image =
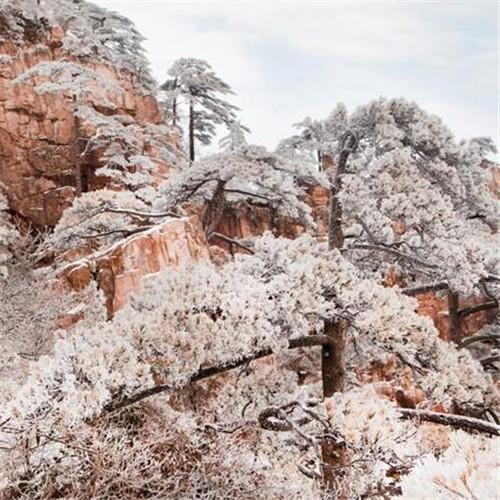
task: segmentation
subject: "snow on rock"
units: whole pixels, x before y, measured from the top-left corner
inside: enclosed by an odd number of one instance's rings
[[[139,289],[143,278],[157,273],[169,267],[177,267],[190,261],[209,259],[209,252],[197,216],[192,218],[174,219],[158,225],[151,229],[120,241],[111,247],[97,254],[92,254],[76,262],[66,265],[62,270],[60,275],[64,283],[74,290],[82,290],[93,280],[97,281],[99,287],[105,294],[108,312],[110,316],[126,304],[130,293]]]
[[[0,163],[0,184],[4,184],[11,211],[39,227],[55,225],[65,209],[71,205],[79,190],[77,176],[82,175],[83,191],[105,187],[116,180],[96,175],[95,170],[106,166],[111,153],[105,141],[111,129],[120,133],[120,139],[134,136],[133,149],[127,150],[133,164],[126,166],[137,176],[154,165],[156,175],[162,177],[170,170],[170,162],[165,152],[165,144],[176,142],[162,126],[162,114],[145,75],[145,59],[142,55],[139,37],[130,21],[109,15],[106,21],[114,25],[93,26],[102,14],[97,6],[87,3],[45,1],[39,6],[30,1],[12,2],[0,0]],[[103,118],[106,123],[98,123],[82,116],[85,106]],[[111,45],[106,35],[108,29],[123,37]],[[82,155],[91,140],[94,148]]]

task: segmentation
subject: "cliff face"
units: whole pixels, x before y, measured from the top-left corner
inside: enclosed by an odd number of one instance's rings
[[[77,190],[77,169],[85,172],[85,189],[89,190],[106,185],[106,180],[94,177],[94,172],[99,163],[95,155],[81,156],[85,145],[95,132],[95,125],[75,117],[75,103],[69,90],[61,92],[39,92],[36,87],[48,80],[41,75],[21,82],[15,80],[30,69],[44,63],[66,62],[77,60],[63,48],[65,32],[61,26],[47,26],[45,22],[28,24],[19,42],[9,31],[14,29],[9,23],[9,19],[0,14],[0,186],[4,187],[12,212],[28,222],[40,227],[55,225],[66,207],[71,205]],[[139,90],[135,76],[103,63],[86,60],[77,62],[84,67],[107,79],[115,89],[111,91],[101,87],[98,82],[89,82],[84,99],[86,105],[107,116],[128,117],[141,148],[153,162],[159,175],[169,172],[169,165],[153,147],[148,126],[160,124],[162,119],[155,97]]]
[[[108,249],[97,254],[92,254],[65,266],[61,272],[61,277],[63,281],[70,289],[79,291],[87,287],[94,279],[99,287],[105,294],[107,311],[110,317],[125,305],[131,292],[135,292],[140,288],[142,279],[148,276],[159,272],[167,268],[175,268],[190,261],[205,260],[209,258],[208,247],[197,216],[183,219],[175,219],[156,226],[146,232],[131,236]]]

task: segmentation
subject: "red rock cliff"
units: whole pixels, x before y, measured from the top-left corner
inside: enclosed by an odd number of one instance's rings
[[[92,175],[93,169],[98,163],[95,158],[81,158],[82,149],[93,132],[92,126],[79,123],[75,116],[71,96],[64,92],[40,93],[34,88],[45,80],[40,76],[20,83],[13,81],[31,68],[42,63],[60,61],[75,61],[75,57],[64,50],[63,43],[65,32],[60,26],[48,26],[41,22],[39,26],[28,25],[21,41],[9,36],[9,19],[0,13],[0,186],[6,192],[12,211],[23,219],[37,226],[54,226],[64,210],[72,203],[76,187],[75,166],[83,164],[90,174],[87,189],[101,187]],[[137,79],[132,75],[102,62],[92,62],[88,60],[79,63],[109,80],[118,89],[113,92],[102,89],[97,82],[91,85],[85,103],[108,116],[127,116],[137,129],[137,140],[142,142],[144,151],[152,160],[160,174],[168,172],[169,166],[151,145],[145,127],[162,123],[161,113],[154,97],[138,88]]]

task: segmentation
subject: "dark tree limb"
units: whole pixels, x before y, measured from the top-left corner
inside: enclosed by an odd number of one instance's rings
[[[181,218],[182,216],[171,211],[155,213],[142,212],[128,209],[116,208],[108,207],[110,208],[103,208],[96,213],[108,213],[106,212],[112,213],[130,215],[136,217],[147,219],[148,218],[159,218],[168,217]]]
[[[345,383],[345,348],[347,340],[348,321],[342,319],[335,321],[330,320],[325,322],[325,333],[330,342],[322,347],[322,357],[321,368],[324,397],[330,397],[336,392],[343,390]],[[330,199],[328,229],[328,250],[342,249],[345,241],[342,225],[343,214],[339,195],[342,190],[342,179],[346,169],[348,158],[357,148],[359,141],[358,133],[348,130],[342,138],[339,158],[335,174],[330,185]],[[347,459],[345,451],[338,443],[329,439],[322,439],[321,450],[322,463],[321,468],[325,490],[333,490],[335,483],[335,466],[344,465]]]
[[[322,371],[323,395],[325,398],[330,397],[336,392],[341,392],[345,384],[345,365],[344,354],[346,342],[347,320],[338,320],[334,321],[325,321],[325,334],[329,342],[322,347]]]
[[[226,242],[232,245],[234,245],[250,253],[251,254],[255,254],[255,251],[251,248],[247,246],[239,241],[217,232],[212,232],[212,233],[208,235],[208,240],[211,240],[212,238],[216,238]]]
[[[243,366],[254,360],[273,354],[273,352],[269,347],[258,351],[249,355],[234,359],[223,364],[201,369],[190,377],[188,384],[193,383],[218,374],[226,372],[238,367]],[[133,395],[123,399],[115,400],[110,401],[103,409],[103,413],[107,413],[118,410],[136,403],[154,395],[170,390],[175,388],[169,384],[162,384],[140,391]],[[326,336],[320,335],[310,335],[301,338],[289,340],[289,349],[317,346],[328,344],[329,340]]]
[[[225,192],[228,193],[234,193],[261,199],[269,203],[277,202],[278,200],[270,198],[266,196],[256,193],[254,193],[238,189],[226,189]]]
[[[431,422],[463,429],[469,431],[476,431],[486,433],[493,435],[500,435],[500,426],[496,424],[483,420],[471,417],[453,414],[442,413],[424,410],[414,409],[406,409],[400,408],[398,411],[403,419],[412,419]]]
[[[342,191],[342,176],[344,175],[348,159],[351,153],[356,150],[359,140],[358,135],[351,131],[347,131],[342,138],[340,155],[335,175],[331,183],[330,188],[329,226],[328,235],[328,249],[342,248],[344,243],[344,235],[342,229],[342,209],[338,194]]]
[[[488,365],[492,365],[492,364],[500,361],[500,355],[490,355],[492,356],[488,356],[481,359],[479,361],[483,366],[484,367]]]
[[[206,231],[206,234],[211,234],[217,229],[221,221],[225,206],[225,197],[224,197],[226,181],[219,180],[216,185],[216,189],[212,198],[208,203],[207,209],[205,211],[202,218],[202,224]]]
[[[411,287],[401,289],[402,293],[409,296],[413,296],[427,293],[433,291],[439,291],[448,289],[448,283],[444,282],[437,282]]]
[[[460,347],[461,348],[465,347],[471,344],[478,342],[493,342],[498,343],[500,340],[500,334],[496,334],[490,333],[492,334],[477,334],[466,338],[461,342]]]
[[[376,251],[385,252],[394,255],[394,256],[414,263],[427,268],[436,268],[437,266],[429,263],[417,257],[403,252],[392,247],[380,244],[355,244],[349,247],[345,250],[361,250]]]
[[[479,312],[498,308],[498,300],[493,300],[487,302],[463,308],[458,310],[457,313],[462,319],[468,316]]]
[[[461,319],[459,313],[459,297],[458,293],[448,290],[448,294],[447,298],[448,302],[448,318],[449,336],[450,340],[454,341],[458,344],[460,344],[462,339],[461,330]]]
[[[88,239],[99,238],[116,234],[122,234],[126,237],[152,229],[155,225],[149,225],[147,226],[143,226],[132,229],[119,229],[107,231],[99,233],[78,235],[73,236],[83,239]]]

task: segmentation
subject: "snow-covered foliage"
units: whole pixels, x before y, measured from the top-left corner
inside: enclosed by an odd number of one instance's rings
[[[157,166],[154,160],[159,160],[172,165],[176,164],[179,158],[179,153],[172,144],[170,139],[169,130],[166,126],[153,124],[141,125],[127,115],[121,115],[107,116],[96,111],[93,107],[82,105],[77,108],[75,115],[80,122],[80,127],[88,127],[94,132],[86,143],[85,148],[81,155],[83,159],[97,155],[101,166],[96,169],[95,176],[106,178],[109,184],[134,191],[154,183],[161,178],[157,173]]]
[[[78,60],[95,63],[100,62],[109,64],[134,76],[143,89],[150,92],[154,87],[155,83],[150,73],[149,64],[142,45],[144,38],[129,19],[117,13],[101,7],[91,2],[66,0],[0,0],[0,11],[8,21],[10,39],[16,39],[21,43],[36,32],[38,33],[38,42],[45,42],[51,27],[58,26],[64,29],[63,49]]]
[[[439,338],[430,318],[423,317],[414,312],[416,305],[414,299],[403,296],[393,289],[376,286],[369,280],[363,280],[358,288],[352,301],[356,301],[358,312],[355,322],[357,329],[355,333],[356,344],[361,354],[356,364],[363,364],[363,356],[367,356],[368,360],[382,359],[391,354],[401,357],[423,372],[418,379],[419,384],[425,391],[431,401],[442,404],[451,409],[456,406],[471,411],[486,406],[494,406],[498,404],[498,393],[494,388],[489,377],[485,375],[480,365],[467,351],[450,348],[450,344]]]
[[[320,331],[323,320],[347,315],[352,317],[352,328],[360,337],[370,335],[371,348],[362,354],[371,360],[382,358],[389,347],[415,364],[421,363],[425,370],[416,381],[424,388],[430,401],[445,401],[447,397],[462,408],[478,405],[487,406],[495,396],[491,381],[470,358],[464,358],[449,344],[440,343],[432,326],[413,312],[411,299],[398,303],[397,293],[372,285],[382,298],[367,310],[367,282],[357,278],[354,268],[337,252],[329,252],[306,236],[292,241],[267,235],[256,241],[254,256],[239,255],[220,269],[209,263],[194,264],[176,271],[169,270],[147,281],[144,292],[134,297],[129,306],[118,313],[112,322],[103,321],[76,327],[70,336],[65,335],[55,342],[53,353],[33,365],[24,387],[4,387],[2,392],[9,398],[2,408],[2,418],[9,418],[9,427],[21,433],[3,437],[12,445],[16,446],[16,438],[31,439],[34,434],[46,434],[57,429],[61,435],[78,433],[87,420],[96,418],[109,404],[159,386],[170,391],[186,386],[202,367],[220,366],[266,348],[277,352],[286,350],[289,339]],[[36,456],[40,470],[47,470],[53,457],[48,449]],[[45,446],[56,447],[61,454],[61,445],[47,442]],[[388,341],[388,335],[392,336],[392,347]],[[384,412],[376,417],[384,420]]]
[[[26,71],[13,80],[14,84],[29,82],[31,80],[38,81],[42,78],[47,81],[35,85],[35,90],[40,93],[59,93],[68,95],[76,100],[80,101],[85,99],[96,93],[96,90],[103,91],[107,93],[121,93],[122,89],[119,85],[98,72],[77,63],[57,60],[59,61],[42,62],[37,64]],[[107,99],[104,103],[113,106]]]
[[[57,281],[51,277],[47,270],[32,270],[20,263],[15,262],[9,265],[9,275],[0,287],[0,340],[2,347],[0,358],[0,380],[4,383],[16,383],[23,378],[28,370],[29,361],[38,359],[42,355],[51,352],[54,339],[54,333],[60,321],[66,321],[67,325],[88,315],[92,321],[105,318],[103,300],[100,293],[92,286],[80,294],[61,289]]]
[[[286,156],[293,158],[299,157],[306,161],[317,164],[320,170],[324,168],[324,158],[325,154],[332,155],[331,141],[333,137],[339,139],[346,130],[346,123],[348,115],[347,110],[343,104],[339,104],[329,116],[324,120],[315,120],[309,117],[295,124],[294,127],[300,130],[300,133],[282,140],[278,146],[277,152]]]
[[[76,199],[71,207],[65,211],[62,217],[46,241],[46,245],[57,253],[74,248],[91,241],[101,247],[105,247],[133,233],[149,227],[146,217],[139,214],[146,214],[150,211],[150,207],[140,199],[140,193],[147,197],[147,192],[134,193],[127,191],[115,191],[103,189],[86,193]]]
[[[162,84],[160,88],[166,92],[168,112],[172,119],[173,126],[177,124],[179,112],[182,106],[186,104],[188,111],[188,118],[190,159],[194,161],[194,140],[206,146],[211,143],[217,132],[217,125],[224,125],[231,127],[236,120],[237,107],[220,97],[234,94],[229,85],[216,75],[210,64],[203,60],[192,58],[180,58],[174,62],[168,73],[171,78]]]
[[[292,161],[270,152],[260,146],[242,146],[238,149],[212,155],[196,162],[189,168],[172,175],[162,186],[166,207],[173,207],[187,202],[204,201],[211,203],[228,203],[235,204],[246,201],[267,206],[274,210],[279,215],[313,227],[314,223],[310,214],[311,208],[303,201],[304,191],[300,184],[311,183],[326,184],[326,178],[314,168]]]
[[[93,287],[78,296],[56,289],[46,270],[13,267],[11,253],[19,242],[5,197],[0,194],[0,305],[1,364],[0,377],[0,494],[8,498],[277,498],[322,498],[320,462],[328,462],[328,438],[338,447],[335,489],[327,493],[343,498],[397,497],[410,498],[496,498],[499,441],[401,418],[401,405],[494,419],[500,400],[491,372],[499,351],[486,350],[487,364],[473,358],[474,343],[459,349],[441,339],[430,319],[416,314],[417,301],[378,284],[390,269],[409,283],[445,280],[455,291],[468,292],[484,278],[499,273],[499,202],[487,191],[492,167],[484,162],[494,145],[484,137],[458,143],[441,121],[408,101],[379,99],[350,113],[340,104],[326,120],[304,119],[297,134],[281,143],[276,153],[246,143],[246,128],[236,120],[236,107],[223,99],[233,92],[202,59],[178,59],[163,86],[174,127],[188,109],[190,168],[171,146],[170,129],[161,125],[145,125],[128,110],[129,85],[150,94],[153,84],[141,44],[142,37],[130,21],[84,0],[0,0],[0,21],[20,45],[26,41],[45,59],[14,80],[17,85],[32,85],[36,92],[66,97],[71,108],[79,160],[75,165],[76,199],[44,243],[51,265],[76,253],[109,246],[186,211],[199,213],[208,237],[220,227],[225,208],[268,207],[273,217],[315,228],[304,190],[311,185],[327,186],[348,129],[360,139],[339,184],[346,244],[333,251],[307,234],[292,241],[267,234],[252,241],[247,253],[225,258],[224,263],[198,262],[150,276],[113,319],[107,319],[100,293]],[[321,366],[330,352],[324,345],[332,322],[345,324],[345,390],[322,402]],[[221,124],[229,128],[220,144],[222,152],[194,162],[194,141],[209,145]],[[262,411],[279,405],[290,430],[272,434],[261,422]],[[64,60],[50,61],[49,37],[59,36],[55,26],[62,26]],[[157,162],[180,167],[161,185]],[[478,332],[491,343],[498,338],[497,324]],[[290,350],[290,344],[306,338],[316,346]],[[482,282],[483,292],[493,300],[494,293]],[[294,419],[293,409],[303,411],[303,419]],[[1,56],[0,65],[12,62]]]
[[[6,480],[3,484],[3,491],[13,496],[23,493],[29,498],[42,499],[65,495],[75,499],[138,498],[142,497],[219,499],[252,498],[263,500],[273,498],[280,500],[314,498],[318,488],[310,481],[297,474],[295,468],[278,449],[273,449],[255,426],[244,422],[233,431],[219,431],[216,421],[211,426],[185,409],[175,411],[164,398],[160,401],[104,418],[90,425],[84,425],[63,437],[55,434],[51,442],[41,436],[39,449],[28,451],[29,464],[21,466],[27,474],[16,481]],[[13,478],[18,473],[18,463],[11,461],[1,473]]]
[[[48,397],[57,420],[73,425],[85,418],[95,416],[111,399],[125,396],[162,382],[172,388],[184,386],[201,366],[215,366],[266,348],[277,350],[287,347],[287,339],[321,330],[322,321],[347,313],[354,315],[353,328],[359,331],[359,337],[371,335],[368,342],[372,348],[362,353],[372,360],[382,358],[388,350],[424,367],[425,371],[418,381],[426,391],[431,401],[454,403],[462,407],[487,405],[497,397],[489,379],[465,352],[459,352],[438,339],[437,333],[430,323],[413,312],[411,299],[399,302],[395,291],[374,287],[385,300],[374,301],[371,310],[366,307],[366,282],[358,280],[354,269],[337,253],[324,254],[324,248],[307,236],[291,241],[274,238],[268,235],[257,241],[254,256],[240,256],[219,269],[208,263],[194,264],[176,272],[168,271],[146,283],[144,292],[133,299],[131,305],[119,313],[112,323],[97,324],[56,343],[53,356],[39,363],[23,393],[19,391],[12,408],[16,415],[35,419]]]
[[[222,138],[219,142],[219,146],[222,150],[229,151],[236,151],[248,145],[245,137],[245,133],[249,130],[238,121],[232,121],[228,126],[228,134]]]
[[[427,113],[415,104],[401,99],[388,100],[381,98],[357,109],[349,116],[342,104],[322,123],[307,120],[302,124],[307,128],[298,151],[318,151],[335,159],[345,130],[351,130],[359,135],[359,146],[349,159],[348,169],[342,179],[342,190],[338,195],[342,203],[345,226],[349,226],[349,248],[355,261],[373,276],[384,274],[389,266],[396,266],[408,280],[446,280],[457,290],[467,292],[483,277],[499,269],[498,234],[494,230],[499,220],[499,202],[488,189],[492,170],[485,165],[485,156],[494,149],[492,142],[483,138],[458,142],[438,117]]]
[[[338,477],[337,489],[349,498],[359,498],[365,495],[389,495],[393,498],[419,499],[424,498],[440,499],[469,498],[498,498],[496,479],[500,466],[498,455],[500,440],[435,426],[402,419],[395,404],[378,396],[370,385],[360,389],[343,394],[338,393],[326,402],[328,417],[333,430],[342,437],[348,460],[344,475]]]
[[[130,115],[118,114],[120,110],[115,103],[123,100],[124,89],[116,82],[80,64],[64,61],[41,62],[15,78],[14,83],[36,82],[35,90],[39,93],[50,93],[64,96],[70,101],[74,119],[73,127],[75,135],[84,146],[80,156],[80,162],[84,165],[89,162],[94,164],[95,176],[105,177],[110,183],[133,190],[155,183],[156,165],[153,159],[162,161],[168,164],[175,164],[179,156],[170,139],[169,130],[166,126],[154,124],[140,124]]]
[[[450,437],[451,445],[440,457],[430,454],[423,458],[401,481],[402,499],[420,499],[424,490],[426,497],[438,500],[467,498],[488,499],[498,499],[498,478],[500,474],[500,438],[485,440],[481,440],[476,436],[472,436],[464,432],[455,432]]]

